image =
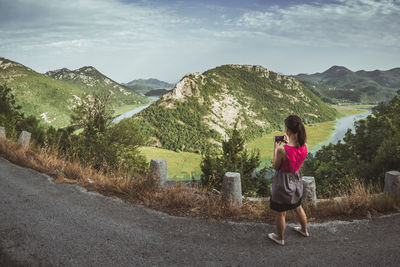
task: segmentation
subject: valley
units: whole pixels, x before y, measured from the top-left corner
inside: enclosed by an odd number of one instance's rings
[[[163,158],[167,160],[168,170],[167,176],[169,180],[174,180],[179,181],[184,180],[199,179],[201,174],[200,164],[201,162],[201,155],[196,153],[184,152],[177,152],[161,148],[142,146],[139,150],[147,157],[145,158],[149,161],[154,158]],[[326,143],[336,132],[336,125],[340,123],[341,120],[362,114],[368,113],[367,109],[354,108],[353,106],[345,107],[341,107],[335,106],[334,108],[338,111],[337,115],[337,119],[325,122],[306,125],[307,136],[309,149],[311,152],[317,150],[321,145]],[[279,131],[275,131],[265,135],[246,144],[248,149],[260,149],[261,163],[259,169],[260,169],[270,162],[272,158],[273,146],[272,140],[275,135],[281,135],[284,133]],[[369,108],[372,106],[367,106],[364,108]]]
[[[18,103],[24,104],[22,111],[40,118],[49,125],[58,127],[67,125],[72,103],[69,98],[78,99],[82,93],[109,92],[113,95],[114,123],[127,118],[138,123],[142,133],[151,137],[156,142],[151,146],[141,146],[140,151],[148,161],[154,158],[165,158],[168,163],[168,176],[170,180],[187,180],[200,178],[201,153],[208,149],[216,149],[231,130],[236,122],[247,141],[247,149],[256,149],[260,151],[261,164],[259,169],[267,165],[272,157],[272,136],[283,134],[283,120],[288,114],[297,113],[305,120],[308,139],[309,151],[314,152],[328,142],[335,141],[334,137],[340,131],[341,137],[347,129],[350,122],[341,127],[341,120],[349,120],[352,125],[354,114],[364,114],[371,105],[360,104],[352,106],[335,106],[324,103],[308,88],[291,77],[278,74],[260,66],[238,65],[223,65],[202,73],[187,74],[175,86],[155,79],[140,79],[121,85],[106,77],[92,67],[85,67],[72,71],[65,68],[40,74],[16,62],[1,58],[0,77],[13,88]],[[172,89],[162,96],[147,97],[142,95],[152,90],[165,90],[160,88]],[[30,101],[37,98],[37,105]],[[32,87],[39,90],[32,91]]]

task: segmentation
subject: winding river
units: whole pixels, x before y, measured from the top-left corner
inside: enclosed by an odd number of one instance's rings
[[[337,143],[345,137],[346,132],[347,132],[349,128],[354,134],[355,128],[355,127],[354,123],[359,120],[365,118],[371,114],[372,114],[372,110],[366,110],[364,113],[347,116],[337,120],[335,124],[335,129],[330,138],[324,142],[316,146],[313,147],[308,151],[314,154],[317,151],[323,146],[328,144],[331,143],[335,144]]]
[[[143,105],[136,108],[128,111],[116,117],[111,121],[117,123],[118,122],[126,118],[129,118],[133,116],[146,108],[152,104],[152,102],[157,100],[160,98],[158,97],[147,97],[149,98],[153,101],[149,103],[150,104]]]

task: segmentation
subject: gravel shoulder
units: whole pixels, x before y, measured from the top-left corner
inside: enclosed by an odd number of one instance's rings
[[[398,256],[400,252],[400,213],[371,220],[364,220],[349,222],[312,223],[309,225],[310,237],[306,239],[290,229],[293,225],[289,224],[286,231],[285,247],[278,246],[266,238],[266,233],[274,231],[274,226],[260,223],[235,223],[176,217],[94,193],[89,193],[84,189],[73,185],[52,183],[49,177],[32,170],[19,167],[0,157],[0,266],[121,266],[146,265],[169,266],[173,265],[214,266],[232,266],[305,265],[309,266],[326,265],[344,265],[367,266],[375,265],[398,266]]]

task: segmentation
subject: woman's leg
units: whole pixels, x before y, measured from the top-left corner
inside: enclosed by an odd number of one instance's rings
[[[286,226],[285,220],[286,212],[279,212],[279,213],[276,218],[276,223],[278,239],[283,240],[284,240],[285,224]]]
[[[295,209],[298,218],[302,227],[302,230],[305,234],[307,231],[307,218],[305,213],[301,205]]]

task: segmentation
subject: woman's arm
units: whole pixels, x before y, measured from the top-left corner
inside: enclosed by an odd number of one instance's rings
[[[275,142],[274,140],[274,144],[273,161],[273,165],[274,169],[278,170],[280,167],[284,159],[286,152],[285,154],[285,149],[279,145],[283,142]]]

